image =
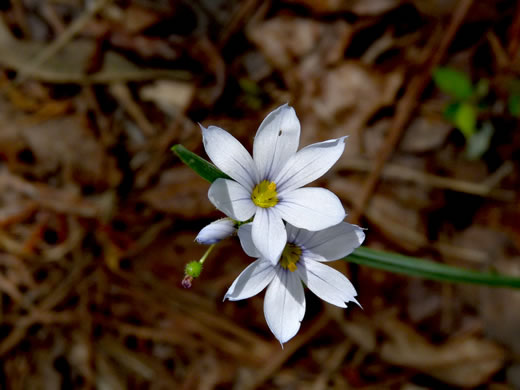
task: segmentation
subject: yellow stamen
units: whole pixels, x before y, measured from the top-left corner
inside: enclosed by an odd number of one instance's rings
[[[267,180],[263,180],[253,189],[252,193],[251,198],[256,205],[263,208],[267,208],[275,206],[278,202],[277,194],[276,189],[276,184]]]
[[[302,252],[301,248],[299,246],[289,243],[287,243],[282,253],[280,260],[280,265],[285,269],[287,269],[292,272],[296,271],[298,262],[301,256]]]

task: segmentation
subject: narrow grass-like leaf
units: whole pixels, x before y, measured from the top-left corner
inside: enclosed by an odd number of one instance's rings
[[[197,173],[197,174],[211,183],[219,178],[231,179],[226,174],[221,171],[211,163],[192,152],[188,150],[183,146],[179,144],[172,146],[171,150],[183,161],[183,162]]]
[[[344,260],[363,265],[392,272],[446,282],[479,284],[496,287],[520,288],[520,278],[497,274],[497,273],[473,271],[447,265],[431,261],[387,252],[361,247],[356,250]]]
[[[441,281],[459,283],[469,283],[499,287],[520,288],[520,278],[516,278],[493,273],[484,273],[450,266],[426,260],[362,247],[357,249],[350,255],[345,260],[362,265],[387,271]],[[203,178],[210,182],[212,182],[218,178],[230,178],[209,162],[195,154],[189,151],[181,145],[176,145],[171,148],[181,159],[185,163]]]

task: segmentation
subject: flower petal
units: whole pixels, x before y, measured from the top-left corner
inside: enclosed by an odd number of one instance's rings
[[[307,230],[291,227],[291,233],[294,229],[297,232],[289,234],[289,223],[287,227],[288,235],[288,241],[303,247],[307,251],[317,256],[312,259],[320,261],[328,260],[327,261],[337,260],[351,254],[355,249],[361,245],[365,238],[365,232],[359,227],[342,221],[341,223],[323,230],[311,232]]]
[[[236,230],[235,223],[232,219],[228,218],[222,218],[213,222],[206,226],[200,231],[195,240],[199,243],[209,245],[214,244],[224,239],[233,235]]]
[[[321,230],[340,223],[345,218],[346,214],[339,198],[330,191],[322,188],[314,188],[301,188],[294,190],[280,198],[279,203],[274,207],[279,214],[283,219],[296,227],[314,231]]]
[[[351,282],[342,274],[338,271],[324,264],[315,261],[302,258],[298,264],[297,273],[302,280],[313,293],[323,300],[335,305],[343,308],[347,307],[345,303],[352,301],[357,303],[355,297],[357,293]]]
[[[248,223],[241,226],[238,231],[238,236],[240,240],[241,246],[248,256],[258,258],[262,256],[255,246],[252,240],[252,223]]]
[[[277,184],[278,191],[282,196],[284,191],[289,191],[296,188],[299,188],[315,180],[325,174],[336,162],[342,154],[344,150],[346,136],[341,138],[329,140],[322,142],[310,145],[302,149],[292,156],[274,179],[273,181]]]
[[[228,179],[218,179],[212,183],[208,192],[208,196],[210,200],[215,206],[218,209],[228,216],[239,221],[244,221],[252,217],[255,212],[256,207],[251,199],[250,192],[239,183]]]
[[[235,280],[226,293],[224,299],[228,299],[232,301],[240,300],[249,298],[257,294],[265,288],[273,279],[276,273],[275,267],[270,262],[263,259],[260,259],[250,264],[247,268],[243,270],[239,276]]]
[[[285,104],[270,113],[262,122],[255,136],[253,150],[253,158],[258,170],[260,181],[267,179],[271,181],[274,177],[285,164],[290,157],[296,153],[299,144],[300,132],[300,123],[293,108]]]
[[[226,131],[216,126],[211,126],[207,128],[201,126],[205,151],[211,160],[219,169],[251,191],[258,181],[258,175],[256,167],[251,156],[239,141]]]
[[[283,344],[292,338],[298,332],[300,325],[305,313],[306,305],[303,287],[300,278],[295,274],[278,267],[276,275],[272,280],[266,292],[264,303],[264,312],[268,326],[276,338]]]
[[[282,220],[274,208],[269,208],[269,209],[258,207],[252,225],[252,238],[254,245],[262,256],[271,261],[273,265],[276,265],[285,246],[286,242],[286,231]]]

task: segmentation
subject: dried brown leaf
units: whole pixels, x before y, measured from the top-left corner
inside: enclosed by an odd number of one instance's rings
[[[430,118],[423,116],[419,116],[411,122],[409,126],[406,130],[402,139],[399,145],[399,149],[404,152],[417,153],[421,153],[437,149],[443,144],[453,127],[448,122],[438,118]]]
[[[151,69],[143,68],[131,62],[121,55],[113,51],[106,51],[101,69],[97,72],[88,75],[86,71],[90,62],[90,57],[96,48],[96,43],[90,40],[80,39],[72,41],[57,54],[36,68],[31,68],[32,60],[47,47],[42,42],[16,40],[12,37],[3,24],[0,23],[0,64],[4,67],[22,72],[27,76],[44,81],[56,83],[79,83],[83,84],[98,83],[107,83],[119,81],[138,80],[146,80],[158,78],[189,79],[190,75],[184,71],[161,69]]]
[[[504,365],[505,357],[505,351],[496,344],[487,340],[474,337],[451,339],[441,345],[434,345],[417,333],[413,328],[398,320],[391,318],[385,318],[379,322],[381,330],[387,335],[388,339],[381,347],[380,356],[390,363],[415,369],[429,374],[442,381],[453,385],[471,387],[483,384]]]
[[[290,2],[303,5],[311,9],[316,12],[323,13],[332,13],[349,11],[361,15],[378,15],[397,7],[405,1],[401,0],[372,0],[368,1],[364,0],[324,0],[326,1],[318,0],[290,0]]]
[[[207,192],[209,187],[208,183],[193,173],[190,168],[183,166],[179,166],[162,172],[159,184],[155,187],[148,190],[142,196],[143,200],[156,209],[165,212],[174,214],[188,218],[198,217],[209,214],[215,209],[207,198]]]

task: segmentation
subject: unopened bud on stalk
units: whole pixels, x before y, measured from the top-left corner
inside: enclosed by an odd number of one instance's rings
[[[202,271],[203,264],[215,246],[217,244],[212,244],[206,251],[202,257],[199,261],[193,261],[186,264],[185,269],[185,276],[181,283],[184,288],[190,288],[194,279],[199,277]]]
[[[198,261],[193,261],[188,263],[185,267],[185,274],[186,276],[190,276],[194,278],[196,278],[200,276],[202,269],[202,264]]]

